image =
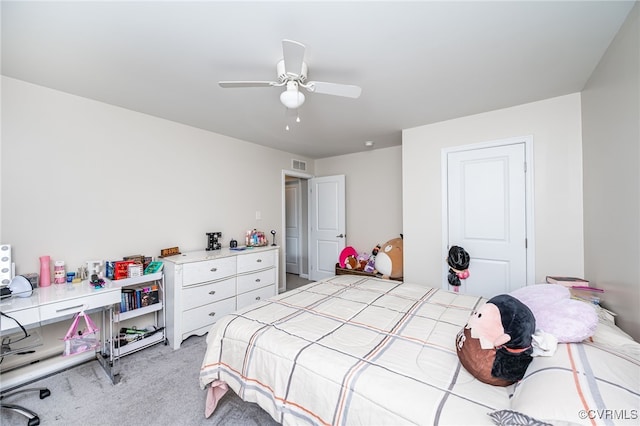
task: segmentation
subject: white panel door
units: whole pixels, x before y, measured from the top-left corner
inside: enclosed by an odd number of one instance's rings
[[[512,144],[447,153],[447,183],[448,247],[455,245],[463,247],[470,255],[470,277],[462,281],[461,292],[488,297],[509,292],[527,284],[526,219],[525,143]],[[452,290],[445,278],[445,286]]]
[[[300,274],[300,261],[301,245],[300,241],[301,233],[301,190],[300,179],[292,181],[287,181],[285,185],[285,199],[286,249],[286,273]]]
[[[335,275],[335,265],[338,261],[340,252],[346,247],[345,188],[345,175],[340,175],[309,179],[309,195],[310,261],[309,278],[315,281]]]

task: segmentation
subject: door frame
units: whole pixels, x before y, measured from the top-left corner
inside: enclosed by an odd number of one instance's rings
[[[281,235],[279,244],[282,250],[281,252],[283,255],[279,258],[280,263],[279,267],[280,275],[280,288],[278,289],[279,293],[286,291],[286,203],[285,196],[286,176],[308,180],[314,177],[313,175],[292,170],[282,169],[281,176]],[[306,270],[309,271],[308,261]],[[308,229],[305,230],[308,236]]]
[[[514,137],[471,144],[445,148],[441,149],[441,161],[442,203],[441,207],[442,223],[442,258],[446,259],[448,255],[449,228],[448,207],[448,154],[456,152],[467,151],[488,148],[492,148],[520,143],[525,144],[525,187],[526,256],[526,285],[535,284],[535,244],[534,221],[534,176],[533,135]],[[449,268],[445,260],[442,267],[442,287],[447,289],[447,277]]]
[[[298,225],[298,232],[295,264],[298,270],[297,274],[301,277],[307,278],[302,265],[303,246],[302,242],[306,239],[307,230],[302,226],[304,222],[302,220],[302,205],[301,200],[306,197],[302,197],[302,179],[298,178],[294,178],[290,176],[285,176],[296,180],[285,180],[285,228],[283,228],[282,237],[287,239],[287,226],[286,219],[287,215],[286,196],[287,190],[291,191],[292,187],[296,192],[297,202],[295,210],[295,219]],[[285,257],[285,272],[288,273],[287,253],[282,253]],[[290,244],[286,244],[287,248]]]

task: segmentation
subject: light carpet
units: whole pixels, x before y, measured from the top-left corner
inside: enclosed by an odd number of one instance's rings
[[[43,425],[131,425],[135,424],[154,425],[217,425],[234,426],[257,425],[278,425],[269,415],[255,404],[244,402],[231,391],[227,392],[210,418],[205,418],[205,391],[200,389],[198,379],[199,372],[206,348],[206,337],[193,336],[184,341],[180,349],[175,351],[162,343],[121,358],[119,365],[121,380],[115,386],[97,361],[92,361],[37,381],[24,387],[49,387],[52,395],[40,401],[37,392],[20,394],[4,401],[25,406],[37,412]],[[27,424],[26,417],[1,409],[1,422],[3,426]]]

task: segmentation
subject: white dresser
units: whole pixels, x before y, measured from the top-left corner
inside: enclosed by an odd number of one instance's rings
[[[169,343],[173,349],[178,349],[184,339],[192,335],[202,335],[208,332],[211,325],[223,316],[257,301],[276,295],[278,291],[279,246],[265,246],[236,251],[226,248],[210,251],[196,251],[163,258],[166,289],[166,333]]]

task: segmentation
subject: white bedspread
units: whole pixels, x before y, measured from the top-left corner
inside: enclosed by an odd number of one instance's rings
[[[406,283],[347,275],[343,275],[287,292],[245,308],[218,321],[211,329],[207,338],[208,346],[200,374],[200,385],[205,388],[215,381],[223,381],[244,400],[257,403],[283,425],[315,424],[324,425],[475,424],[495,424],[489,414],[501,410],[518,410],[540,420],[581,424],[611,424],[599,418],[589,419],[581,418],[580,409],[619,409],[632,416],[640,406],[640,362],[632,357],[615,355],[615,350],[604,351],[592,345],[588,351],[580,350],[580,365],[575,364],[575,357],[567,357],[565,347],[583,347],[585,344],[559,345],[560,356],[545,357],[545,365],[553,365],[542,374],[536,357],[530,368],[536,376],[510,387],[495,387],[477,381],[459,363],[455,348],[455,336],[466,323],[472,311],[485,302],[482,298]],[[564,394],[585,392],[577,387],[576,377],[581,377],[600,397],[587,400]],[[555,401],[547,398],[546,386],[557,391],[549,393]],[[572,400],[568,413],[563,398]],[[548,411],[538,411],[536,407],[547,407]],[[544,378],[544,383],[536,382],[535,378]],[[605,371],[603,381],[597,376]],[[560,388],[555,380],[561,380],[563,384]],[[591,358],[598,365],[589,365]]]

